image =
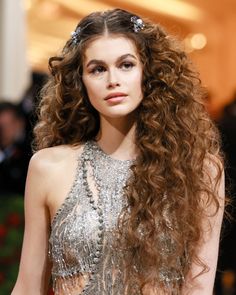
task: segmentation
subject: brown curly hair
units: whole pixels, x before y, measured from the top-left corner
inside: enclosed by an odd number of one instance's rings
[[[216,183],[220,179],[222,171],[222,157],[219,150],[220,140],[217,130],[206,112],[202,99],[204,94],[197,74],[193,69],[185,53],[174,38],[170,36],[158,25],[145,20],[145,28],[138,33],[134,32],[130,18],[134,15],[119,8],[109,11],[93,13],[81,20],[77,28],[80,27],[79,42],[75,45],[72,38],[67,42],[60,56],[50,58],[49,63],[51,75],[42,92],[42,99],[39,106],[39,121],[35,128],[35,149],[64,144],[78,145],[96,137],[100,128],[98,112],[90,104],[82,78],[83,69],[82,64],[84,51],[91,41],[107,32],[111,34],[119,34],[131,39],[137,47],[143,67],[143,99],[137,110],[135,141],[139,154],[132,168],[133,173],[126,186],[125,193],[129,205],[119,219],[119,228],[121,245],[130,251],[130,258],[127,264],[130,274],[128,284],[134,279],[138,282],[141,290],[148,284],[162,288],[168,294],[175,289],[175,294],[179,294],[183,285],[183,279],[189,274],[191,265],[195,263],[203,268],[200,274],[207,271],[208,267],[197,255],[197,245],[201,245],[202,235],[202,221],[206,216],[208,207],[214,208],[214,215],[219,209],[218,196],[206,179],[207,171],[205,162],[208,157],[217,171]],[[160,277],[160,273],[165,273],[171,287],[165,290],[166,282]]]

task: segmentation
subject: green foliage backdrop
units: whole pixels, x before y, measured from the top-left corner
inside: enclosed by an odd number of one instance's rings
[[[0,294],[5,295],[10,294],[15,282],[17,276],[19,264],[21,250],[23,237],[24,223],[24,201],[22,196],[9,196],[5,197],[1,196],[0,201]]]

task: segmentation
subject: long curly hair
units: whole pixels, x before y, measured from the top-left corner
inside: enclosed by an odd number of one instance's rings
[[[220,141],[217,129],[209,118],[203,103],[204,92],[201,86],[199,78],[178,41],[166,33],[161,26],[145,20],[145,29],[135,33],[130,18],[134,15],[120,8],[103,12],[95,12],[82,19],[78,26],[80,30],[78,44],[72,38],[67,42],[60,55],[49,59],[50,77],[42,92],[42,99],[39,105],[39,120],[35,128],[35,150],[63,144],[78,145],[96,137],[100,128],[99,115],[90,103],[85,87],[82,81],[84,51],[92,40],[106,33],[123,35],[133,41],[137,48],[143,67],[143,79],[142,83],[143,99],[137,110],[135,141],[139,154],[134,164],[131,168],[133,173],[125,189],[125,195],[128,201],[128,206],[120,217],[118,226],[121,246],[129,250],[130,258],[126,263],[130,273],[127,283],[131,285],[133,278],[138,283],[141,291],[148,285],[157,286],[169,294],[175,289],[175,294],[180,294],[184,279],[189,273],[193,262],[202,268],[200,275],[208,270],[207,264],[198,257],[197,250],[202,241],[202,221],[207,215],[207,208],[212,207],[215,215],[220,207],[217,194],[206,178],[208,174],[206,159],[210,160],[216,171],[216,183],[220,180],[222,169],[222,157],[220,153]]]

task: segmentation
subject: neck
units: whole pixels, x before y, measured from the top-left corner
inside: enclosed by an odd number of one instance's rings
[[[123,160],[133,159],[136,157],[135,140],[135,122],[134,118],[127,117],[117,118],[109,118],[102,116],[100,118],[100,128],[99,133],[97,137],[97,142],[104,152],[118,159]]]

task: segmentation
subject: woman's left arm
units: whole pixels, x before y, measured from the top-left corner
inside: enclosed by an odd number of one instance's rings
[[[207,206],[207,213],[208,217],[203,220],[202,227],[203,238],[197,252],[198,256],[208,267],[208,271],[198,276],[196,275],[201,272],[201,268],[194,264],[191,269],[190,273],[191,277],[190,276],[186,278],[186,284],[184,287],[182,294],[185,295],[212,295],[213,293],[214,284],[218,257],[219,247],[221,228],[223,217],[224,212],[225,194],[225,182],[224,171],[222,165],[218,162],[219,166],[222,171],[221,175],[218,181],[216,181],[217,177],[217,170],[215,164],[210,160],[205,161],[205,168],[206,174],[210,177],[207,177],[207,181],[209,181],[212,188],[216,193],[218,197],[219,205],[219,209],[215,215],[213,206]]]

